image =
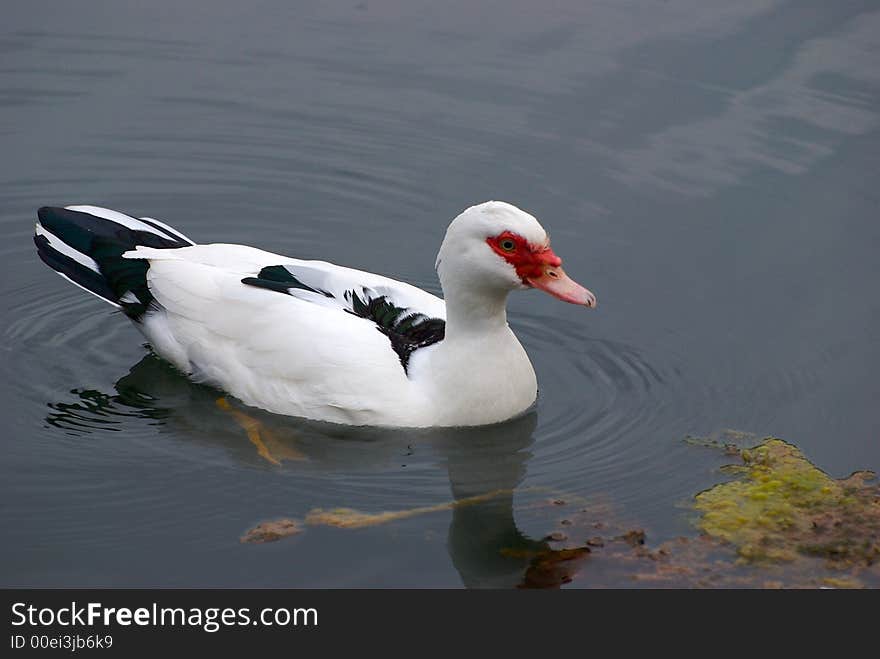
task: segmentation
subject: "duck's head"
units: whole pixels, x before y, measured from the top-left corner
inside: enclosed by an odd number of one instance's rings
[[[568,277],[561,267],[562,261],[551,248],[548,234],[535,217],[511,204],[498,201],[489,201],[468,208],[453,220],[448,228],[437,258],[437,270],[444,290],[465,288],[499,293],[517,289],[536,288],[567,302],[590,307],[596,307],[596,298],[594,294]]]

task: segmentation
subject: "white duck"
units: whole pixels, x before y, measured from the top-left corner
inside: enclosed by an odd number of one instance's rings
[[[94,206],[39,209],[34,239],[41,259],[68,280],[120,308],[147,338],[155,352],[195,380],[217,386],[248,404],[276,413],[344,424],[405,427],[466,426],[496,423],[521,414],[534,403],[537,393],[536,375],[524,350],[506,322],[506,301],[510,291],[535,287],[569,303],[595,307],[595,295],[566,276],[542,226],[533,216],[505,202],[490,201],[464,210],[450,225],[435,262],[445,300],[403,282],[325,262],[299,260],[241,245],[219,244],[198,245],[167,225],[152,218],[136,218]]]

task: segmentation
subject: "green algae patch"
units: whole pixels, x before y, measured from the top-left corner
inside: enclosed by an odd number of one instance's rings
[[[841,567],[870,566],[880,559],[880,487],[872,483],[874,476],[871,472],[858,472],[846,479],[834,479],[808,461],[795,446],[777,438],[767,438],[753,448],[733,450],[730,444],[724,444],[725,453],[739,456],[741,464],[729,465],[723,470],[735,477],[732,481],[719,484],[695,496],[694,508],[703,514],[696,524],[704,534],[735,546],[740,562],[790,562],[804,556],[820,557]]]

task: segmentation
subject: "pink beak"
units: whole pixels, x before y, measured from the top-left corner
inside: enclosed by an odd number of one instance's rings
[[[567,276],[561,267],[555,267],[546,264],[540,277],[529,277],[525,280],[532,286],[544,291],[561,300],[574,304],[582,305],[592,308],[596,308],[597,302],[594,294]]]

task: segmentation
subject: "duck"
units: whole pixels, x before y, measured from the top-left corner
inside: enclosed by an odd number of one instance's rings
[[[507,322],[506,305],[510,292],[535,289],[572,304],[595,309],[596,295],[567,276],[544,228],[534,216],[508,202],[489,201],[466,208],[448,226],[434,264],[444,297],[391,278],[318,260],[302,260],[239,244],[198,244],[164,222],[95,206],[41,207],[33,235],[39,258],[63,278],[120,310],[146,338],[152,351],[195,382],[213,386],[247,405],[283,415],[344,425],[407,428],[483,426],[519,417],[535,405],[538,389],[533,364]]]

